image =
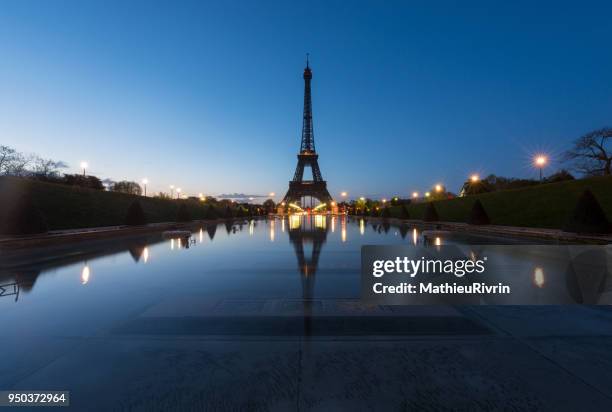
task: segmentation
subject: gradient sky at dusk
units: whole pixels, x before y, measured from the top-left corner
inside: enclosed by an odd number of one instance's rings
[[[67,162],[75,172],[81,159],[91,163],[91,173],[103,178],[139,180],[146,176],[151,182],[149,190],[166,190],[171,183],[182,187],[186,192],[215,194],[231,192],[284,194],[295,169],[301,129],[304,54],[310,52],[313,71],[313,104],[315,137],[321,169],[334,197],[343,189],[353,196],[405,195],[443,181],[455,192],[470,173],[536,177],[528,157],[541,149],[557,157],[575,138],[592,129],[612,125],[612,2],[432,2],[278,1],[195,2],[123,1],[4,1],[0,13],[0,143]],[[548,172],[562,167],[554,161]]]

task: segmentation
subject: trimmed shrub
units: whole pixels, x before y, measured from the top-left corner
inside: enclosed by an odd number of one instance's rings
[[[384,207],[381,214],[381,217],[387,219],[391,217],[391,215],[390,211],[388,207]]]
[[[423,220],[427,222],[432,222],[437,221],[439,220],[439,216],[433,202],[428,202],[424,213]]]
[[[216,209],[212,206],[208,206],[204,214],[204,219],[209,220],[214,220],[218,218],[218,215]]]
[[[563,229],[564,231],[578,233],[587,233],[606,234],[612,232],[612,227],[599,203],[591,191],[587,189],[582,194],[579,199],[573,212],[567,221]]]
[[[22,235],[46,233],[48,230],[46,220],[38,208],[33,202],[30,196],[25,196],[5,217],[3,224],[0,224],[0,233],[11,235]]]
[[[188,222],[192,220],[190,211],[188,209],[186,204],[185,203],[181,203],[177,211],[176,220],[178,222]]]
[[[125,224],[131,226],[139,226],[147,224],[146,216],[139,200],[134,200],[128,208],[127,213],[125,219]]]
[[[486,225],[490,224],[490,220],[488,215],[481,202],[478,198],[474,203],[469,216],[468,215],[467,223],[474,225]]]

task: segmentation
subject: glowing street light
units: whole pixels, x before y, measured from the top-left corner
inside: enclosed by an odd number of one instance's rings
[[[534,165],[538,168],[539,168],[540,177],[540,181],[542,181],[543,177],[543,168],[547,165],[548,161],[548,157],[546,155],[540,154],[541,155],[537,155],[534,159]]]
[[[275,196],[275,192],[270,192],[269,194],[269,198],[270,196],[271,198]]]
[[[412,193],[412,197],[415,199],[418,198],[419,194],[419,193],[415,191],[415,192]]]
[[[384,205],[387,201],[387,199],[385,198],[384,199],[383,197],[382,202]]]
[[[347,197],[347,193],[348,192],[344,191],[342,192],[341,193],[341,197],[345,198]]]
[[[480,180],[480,178],[478,174],[474,174],[470,176],[470,181],[473,183],[478,183]]]
[[[88,167],[88,163],[84,161],[83,160],[80,164],[80,166],[83,171],[83,176],[87,175],[86,174],[86,170]]]
[[[430,192],[426,192],[425,195],[425,197],[428,197],[426,198],[430,197]]]
[[[177,199],[180,198],[180,194],[182,190],[181,188],[177,188],[176,190],[177,194]]]
[[[147,194],[147,189],[148,179],[146,178],[145,177],[142,181],[144,188],[144,195],[146,198]]]
[[[360,197],[361,202],[362,201],[365,201],[365,197]]]
[[[175,186],[174,185],[170,185],[170,189],[171,193],[170,194],[170,198],[173,198],[174,196],[174,190]]]
[[[438,192],[442,192],[443,190],[443,188],[441,184],[436,184],[435,187],[435,191]]]

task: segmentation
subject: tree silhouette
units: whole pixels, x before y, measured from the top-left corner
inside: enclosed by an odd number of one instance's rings
[[[576,170],[591,176],[604,175],[609,176],[612,172],[612,128],[602,128],[588,133],[576,140],[572,149],[568,150],[565,154],[565,160],[574,162]]]

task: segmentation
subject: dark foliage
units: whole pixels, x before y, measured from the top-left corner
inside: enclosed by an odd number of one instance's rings
[[[498,189],[494,189],[488,180],[479,180],[475,182],[469,180],[464,183],[462,188],[460,194],[464,196],[485,193],[490,192]],[[498,179],[504,179],[499,184],[500,188],[505,184],[516,184],[514,183],[510,183],[504,178],[495,178]],[[487,179],[491,178],[490,175]]]
[[[374,217],[378,217],[380,214],[379,210],[376,207],[372,207],[370,211],[370,216]]]
[[[233,212],[232,210],[228,205],[225,209],[224,214],[224,218],[229,219],[233,218]]]
[[[591,191],[586,189],[580,197],[572,214],[567,221],[563,229],[568,232],[606,234],[612,232],[612,227],[599,203]]]
[[[390,209],[388,207],[384,207],[386,208],[383,208],[381,213],[381,217],[387,219],[391,217]]]
[[[545,179],[545,182],[550,183],[554,183],[571,180],[575,180],[574,176],[567,171],[563,169],[549,176]]]
[[[4,215],[0,220],[0,233],[8,235],[30,235],[48,232],[47,223],[45,218],[30,196],[24,196]]]
[[[401,207],[400,212],[400,217],[403,219],[410,219],[410,214],[406,205],[405,205]]]
[[[432,222],[437,221],[439,220],[439,216],[433,202],[428,202],[425,210],[423,220],[427,222]]]
[[[10,235],[22,235],[46,233],[48,229],[46,220],[39,209],[34,203],[30,196],[25,196],[16,204],[9,211],[0,222],[0,233]]]
[[[467,223],[474,225],[486,225],[490,224],[490,220],[488,215],[481,202],[478,198],[474,203],[469,216],[468,215]]]
[[[177,211],[176,221],[179,222],[188,222],[192,220],[191,214],[185,203],[181,203]]]
[[[113,184],[111,188],[112,191],[117,192],[135,195],[142,195],[142,189],[137,182],[127,181],[121,181]]]
[[[516,189],[538,185],[540,183],[538,180],[509,178],[498,176],[492,174],[486,177],[482,182],[490,187],[490,191],[509,190]]]
[[[86,188],[98,190],[103,190],[104,187],[100,179],[95,176],[89,176],[91,175],[84,176],[80,174],[65,174],[63,178],[64,184],[72,186],[76,186]]]
[[[204,219],[209,220],[214,220],[218,218],[218,215],[216,209],[212,206],[208,206],[204,214]]]
[[[146,216],[140,202],[138,200],[134,200],[128,208],[125,220],[126,225],[134,226],[138,226],[147,224]]]

